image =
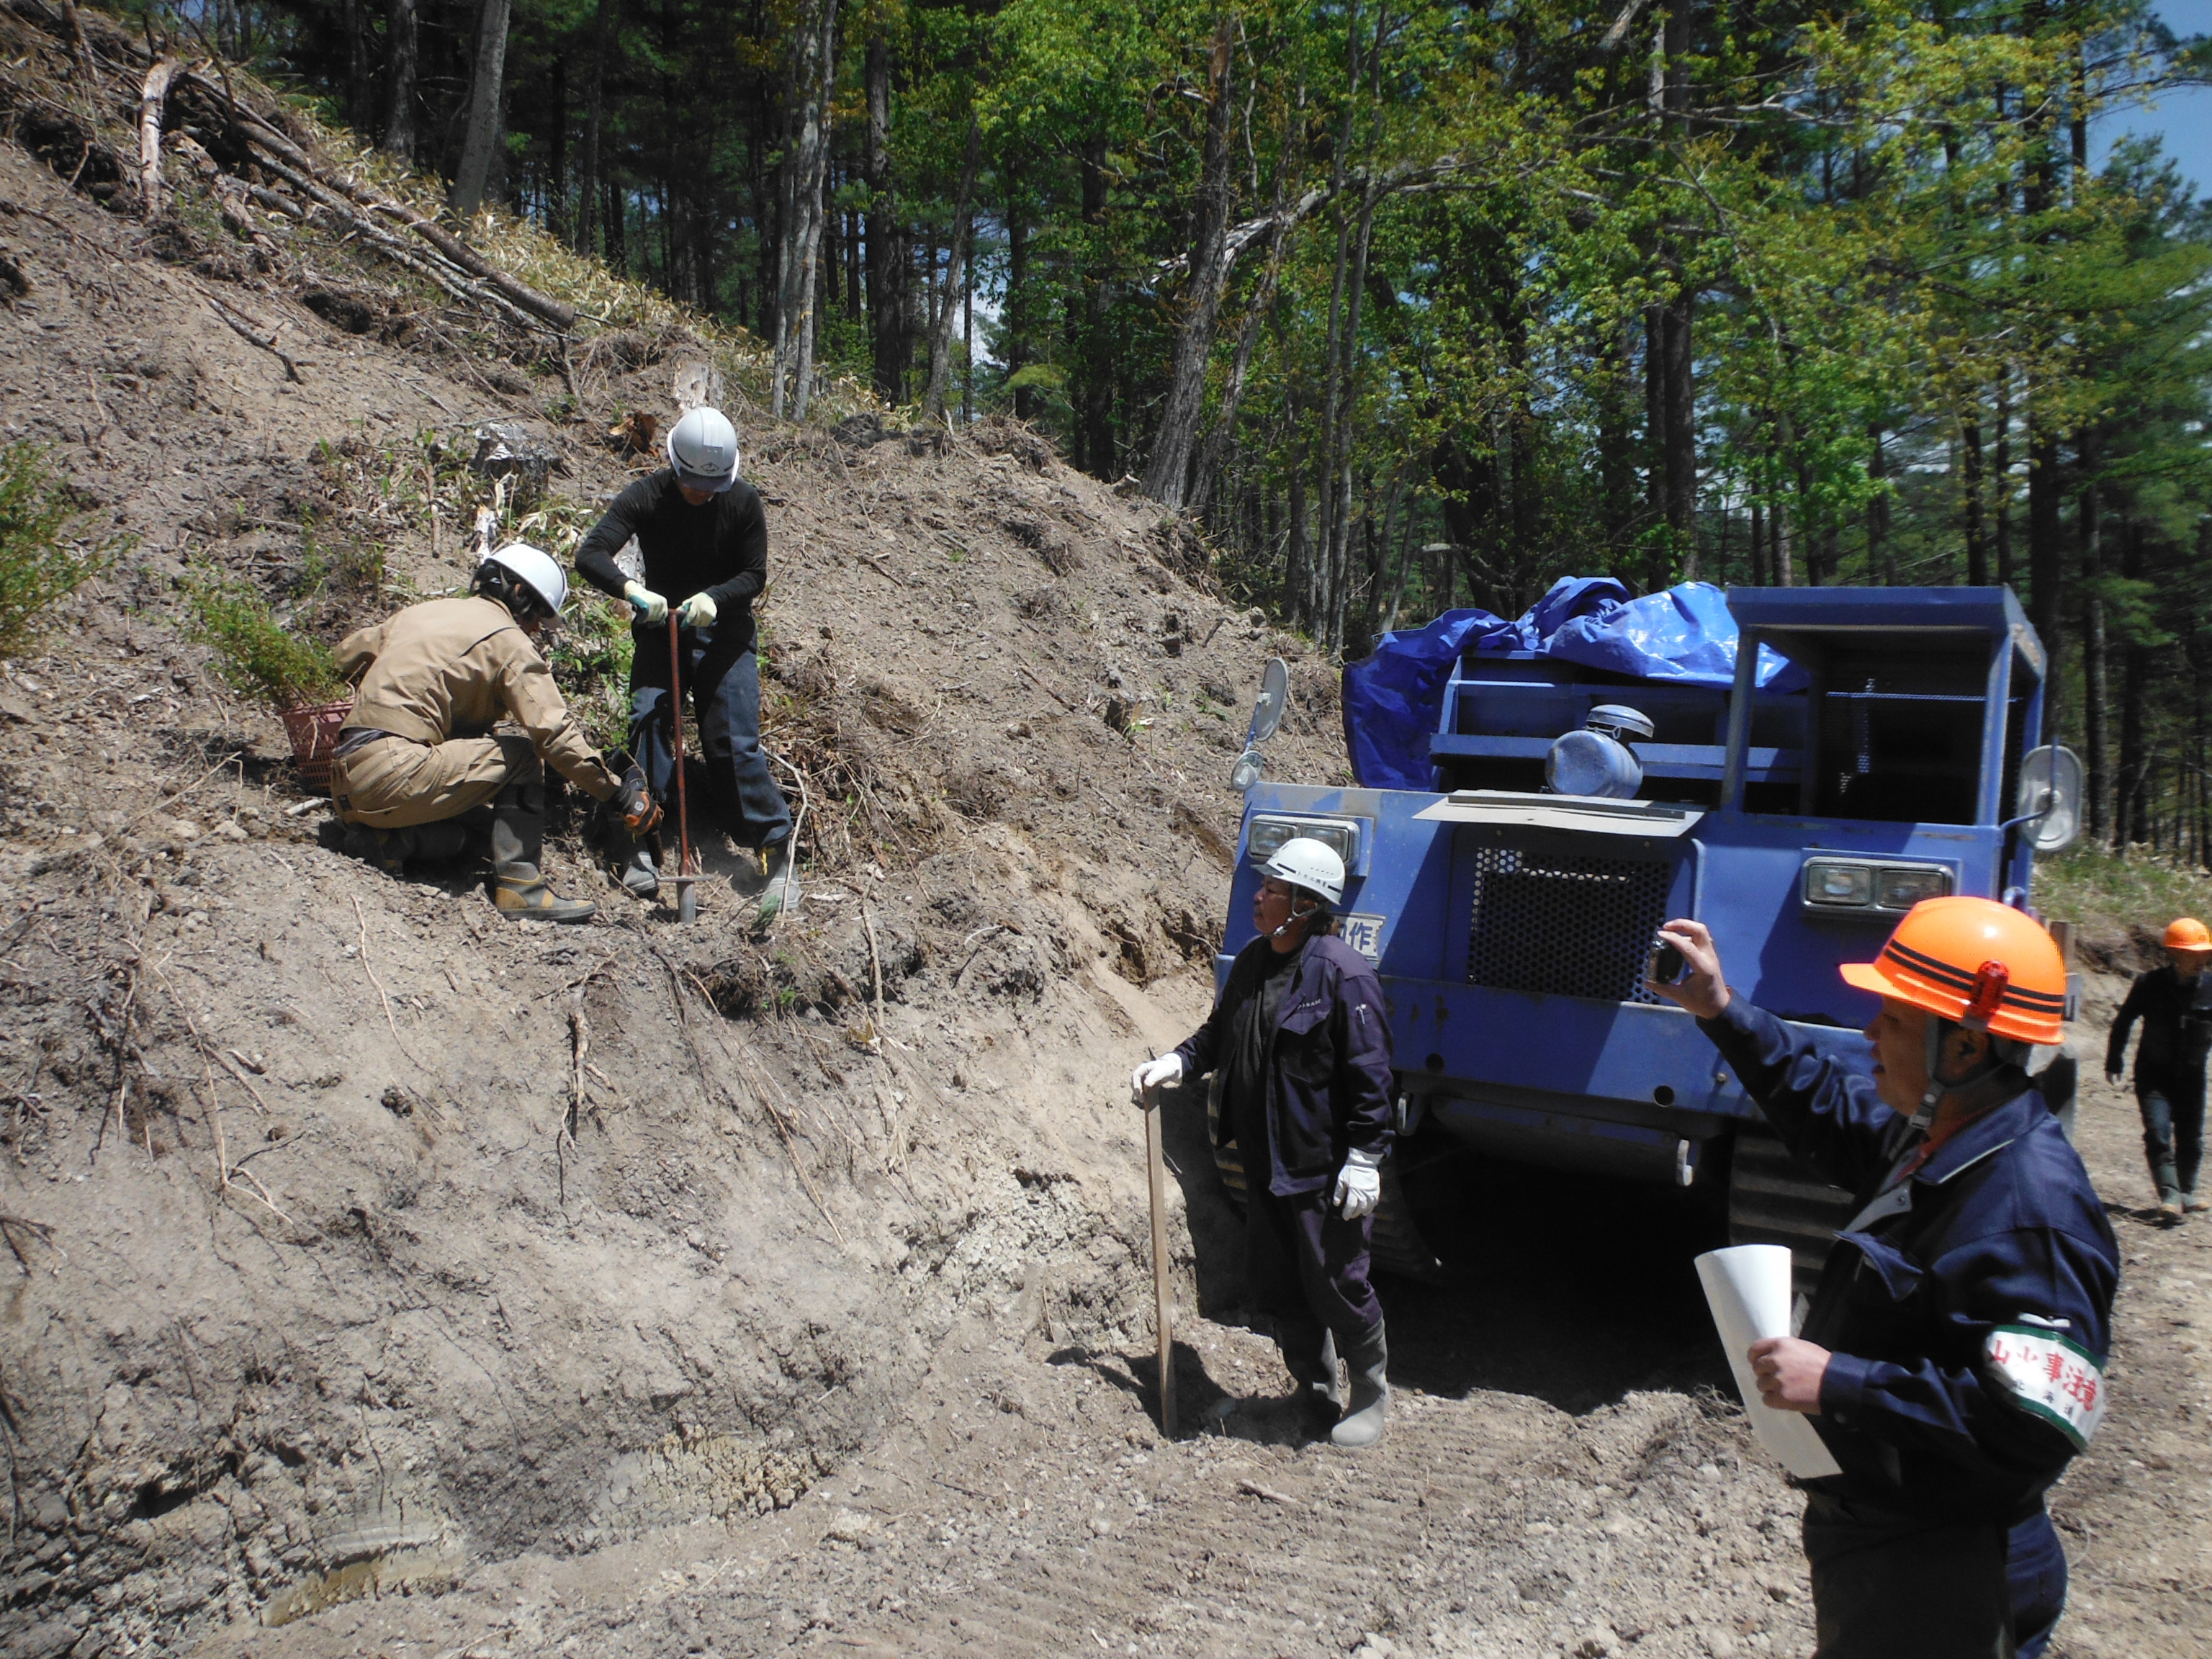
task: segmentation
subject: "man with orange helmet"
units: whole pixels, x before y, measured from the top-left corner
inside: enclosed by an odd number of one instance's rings
[[[2129,1036],[2138,1018],[2144,1026],[2136,1060],[2134,1085],[2144,1129],[2145,1149],[2162,1219],[2169,1225],[2180,1224],[2186,1212],[2207,1208],[2197,1194],[2208,1053],[2212,1051],[2212,983],[2203,973],[2212,957],[2212,933],[2197,918],[2179,918],[2169,924],[2162,939],[2170,963],[2137,976],[2114,1020],[2105,1060],[2107,1080],[2116,1085],[2122,1076]]]
[[[1808,1482],[1805,1528],[1820,1659],[2040,1655],[2064,1606],[2066,1564],[2043,1498],[2100,1421],[2118,1249],[2086,1170],[2022,1067],[2031,1045],[2059,1042],[2065,1002],[2064,963],[2050,935],[2028,915],[1989,899],[1959,896],[1922,901],[1899,922],[1875,963],[1844,965],[1845,981],[1882,999],[1864,1034],[1874,1047],[1871,1075],[1729,991],[1709,932],[1695,921],[1669,921],[1661,933],[1686,959],[1683,978],[1652,988],[1693,1014],[1793,1154],[1856,1195],[1857,1212],[1837,1237],[1798,1337],[1763,1340],[1748,1351],[1766,1405],[1808,1415],[1841,1471]]]

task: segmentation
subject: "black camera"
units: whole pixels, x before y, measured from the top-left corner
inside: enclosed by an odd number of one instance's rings
[[[1686,975],[1687,966],[1686,959],[1679,948],[1662,937],[1656,937],[1645,969],[1645,978],[1651,983],[1672,985],[1678,982]]]

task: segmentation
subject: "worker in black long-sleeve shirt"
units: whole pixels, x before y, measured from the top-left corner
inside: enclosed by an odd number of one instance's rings
[[[2117,1085],[2122,1075],[2129,1036],[2139,1018],[2144,1028],[2135,1060],[2134,1085],[2144,1127],[2145,1148],[2162,1218],[2170,1225],[2181,1223],[2186,1212],[2208,1207],[2197,1194],[2208,1055],[2212,1050],[2212,981],[2203,971],[2212,958],[2212,932],[2193,917],[2171,922],[2163,937],[2170,964],[2137,975],[2112,1024],[2106,1061],[2107,1080]]]
[[[684,414],[667,435],[668,467],[625,488],[578,549],[578,574],[604,592],[628,599],[635,609],[630,745],[664,805],[673,799],[672,676],[666,623],[672,595],[689,595],[677,603],[683,680],[698,720],[711,814],[741,847],[759,848],[767,880],[760,894],[759,920],[769,921],[791,898],[789,808],[758,744],[760,696],[751,603],[765,586],[767,532],[758,492],[738,477],[738,450],[734,428],[719,411],[700,407]],[[658,890],[658,872],[649,849],[636,848],[623,873],[624,885],[643,896]],[[634,535],[643,555],[644,580],[626,580],[615,557]]]

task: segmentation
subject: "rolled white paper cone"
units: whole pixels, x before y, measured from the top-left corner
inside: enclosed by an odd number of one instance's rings
[[[1802,1413],[1769,1407],[1763,1402],[1747,1351],[1755,1341],[1789,1335],[1792,1288],[1792,1260],[1789,1249],[1780,1245],[1754,1244],[1731,1247],[1698,1255],[1695,1263],[1741,1397],[1760,1443],[1793,1475],[1808,1480],[1841,1472],[1809,1419]]]

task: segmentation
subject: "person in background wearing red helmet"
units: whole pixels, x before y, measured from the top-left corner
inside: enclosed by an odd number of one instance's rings
[[[2139,1018],[2144,1026],[2136,1060],[2134,1085],[2144,1129],[2145,1148],[2162,1220],[2170,1226],[2181,1223],[2186,1212],[2207,1208],[2197,1194],[2208,1053],[2212,1051],[2212,982],[2203,972],[2212,956],[2212,933],[2198,919],[2180,917],[2166,927],[2163,941],[2170,963],[2137,976],[2112,1024],[2105,1066],[2108,1083],[2121,1081],[2130,1033]]]
[[[1856,1195],[1857,1209],[1827,1258],[1799,1336],[1761,1340],[1748,1352],[1766,1406],[1807,1413],[1841,1471],[1808,1482],[1803,1538],[1812,1574],[1819,1659],[1976,1659],[2042,1654],[2064,1606],[2067,1566],[2043,1498],[2102,1420],[2112,1305],[2120,1271],[2117,1243],[2081,1160],[2022,1068],[2030,1044],[2060,1042],[2066,980],[2058,947],[2031,917],[1993,901],[1964,896],[1923,900],[1900,921],[1875,963],[1844,965],[1846,981],[1883,999],[1864,1034],[1874,1047],[1871,1075],[1732,993],[1707,928],[1693,921],[1668,921],[1661,935],[1683,953],[1684,976],[1652,989],[1692,1012],[1793,1154]]]

